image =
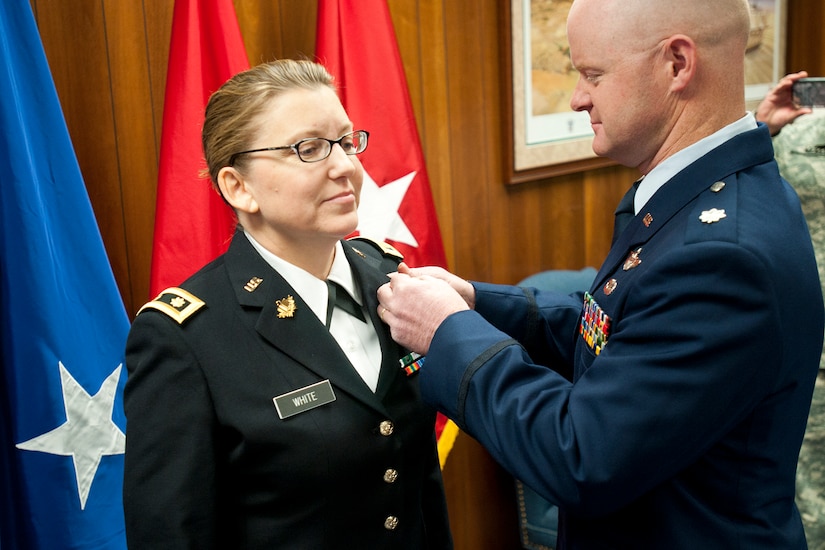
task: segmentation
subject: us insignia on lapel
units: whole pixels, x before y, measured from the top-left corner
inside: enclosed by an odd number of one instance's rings
[[[242,287],[248,292],[254,292],[257,288],[263,281],[263,279],[259,277],[253,277]]]
[[[278,310],[277,317],[282,319],[283,318],[292,318],[296,309],[294,299],[290,294],[288,296],[279,300],[276,300],[277,310]]]

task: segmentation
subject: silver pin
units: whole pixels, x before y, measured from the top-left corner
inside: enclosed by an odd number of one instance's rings
[[[701,222],[709,224],[715,223],[726,217],[725,209],[718,209],[714,208],[702,212],[699,218]]]

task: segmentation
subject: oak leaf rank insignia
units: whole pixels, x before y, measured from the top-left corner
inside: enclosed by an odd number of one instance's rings
[[[147,309],[154,309],[164,313],[173,319],[179,324],[183,324],[188,319],[196,312],[206,305],[205,302],[182,288],[172,287],[163,291],[153,300],[145,304],[137,313],[137,315]]]

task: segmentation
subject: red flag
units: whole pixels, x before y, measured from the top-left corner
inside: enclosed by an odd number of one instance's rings
[[[377,240],[391,242],[404,256],[410,266],[431,265],[446,267],[446,260],[417,129],[392,22],[386,0],[319,0],[316,54],[319,62],[325,65],[336,80],[344,106],[356,127],[370,132],[368,150],[362,155],[365,177],[359,209],[358,233]]]
[[[205,107],[210,95],[234,74],[250,68],[232,0],[175,0],[164,108],[150,287],[151,298],[168,287],[177,285],[202,266],[226,250],[236,222],[230,208],[213,189],[208,178],[200,177],[205,166],[201,144],[201,132]]]
[[[390,14],[386,0],[319,0],[316,55],[335,78],[345,109],[356,127],[370,132],[368,150],[362,155],[365,177],[359,209],[358,233],[382,241],[390,241],[403,255],[410,266],[435,265],[446,267],[446,260],[407,84]],[[458,432],[457,426],[439,413],[436,425],[440,459],[442,468]]]

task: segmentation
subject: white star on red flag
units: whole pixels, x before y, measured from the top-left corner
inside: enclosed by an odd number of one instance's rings
[[[358,211],[359,219],[357,230],[360,235],[381,241],[391,240],[399,243],[403,243],[418,248],[418,242],[398,212],[400,206],[417,172],[413,171],[398,179],[381,186],[376,183],[365,169]]]

